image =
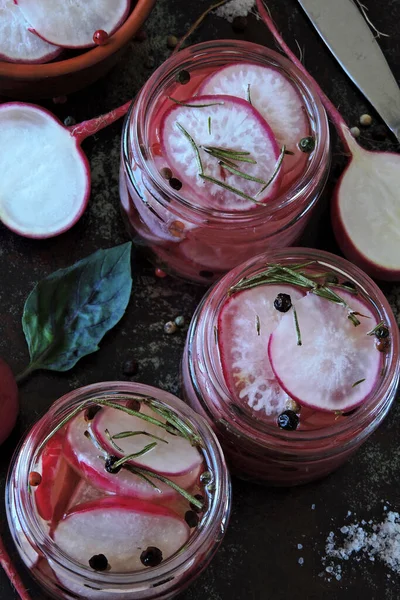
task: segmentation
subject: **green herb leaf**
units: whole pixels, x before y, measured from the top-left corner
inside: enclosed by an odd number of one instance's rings
[[[256,315],[256,325],[257,335],[260,336],[261,326],[260,319],[259,315]]]
[[[297,341],[297,345],[300,346],[302,345],[301,333],[300,330],[297,313],[296,309],[293,306],[293,311],[295,327],[296,331]]]
[[[29,296],[25,304],[22,323],[29,350],[31,362],[28,367],[18,378],[20,380],[35,370],[44,369],[59,371],[66,371],[72,368],[80,358],[98,350],[98,344],[106,333],[119,322],[124,313],[130,298],[132,283],[130,263],[131,242],[106,250],[100,250],[70,267],[57,271],[38,283]]]
[[[353,388],[365,381],[365,378],[361,379],[355,382],[352,386],[352,388]]]

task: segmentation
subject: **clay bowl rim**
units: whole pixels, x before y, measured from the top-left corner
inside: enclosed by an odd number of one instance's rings
[[[0,61],[0,76],[17,80],[21,79],[34,81],[46,78],[59,77],[82,71],[102,62],[111,56],[123,47],[133,36],[150,13],[156,1],[157,0],[138,0],[133,10],[127,19],[123,24],[109,39],[106,45],[92,48],[75,57],[64,60],[41,64],[15,63]]]

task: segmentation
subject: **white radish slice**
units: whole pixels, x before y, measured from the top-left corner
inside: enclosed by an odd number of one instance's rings
[[[196,195],[196,201],[201,205],[222,210],[236,211],[253,209],[258,206],[251,198],[258,202],[265,203],[276,194],[280,184],[280,171],[267,188],[261,183],[249,180],[230,172],[220,166],[220,161],[205,151],[202,146],[212,146],[223,149],[249,153],[246,157],[256,162],[256,164],[235,160],[236,168],[250,176],[266,182],[272,177],[277,166],[280,150],[269,125],[247,101],[226,95],[214,96],[193,97],[186,101],[187,106],[172,103],[170,110],[165,113],[160,126],[162,150],[173,172],[184,184],[180,193],[190,196]],[[245,198],[212,182],[204,180],[200,175],[200,168],[193,145],[181,128],[187,132],[198,146],[204,174],[234,188],[251,199]]]
[[[298,345],[293,310],[285,314],[280,323],[271,336],[269,344],[269,356],[273,370],[280,384],[287,393],[300,404],[322,411],[344,411],[354,408],[364,402],[376,385],[382,366],[382,354],[376,349],[374,336],[368,336],[367,332],[377,325],[375,316],[366,304],[355,296],[339,290],[339,294],[353,310],[365,316],[358,317],[361,324],[355,327],[348,317],[348,308],[311,294],[295,302],[302,345]]]
[[[0,0],[0,60],[18,63],[44,63],[52,60],[61,52],[61,48],[48,43],[40,38],[29,30],[29,26],[20,9],[13,0]]]
[[[268,356],[268,343],[271,332],[276,328],[285,313],[279,312],[274,306],[274,301],[279,293],[289,294],[294,303],[304,295],[299,289],[286,285],[265,285],[242,291],[230,297],[225,303],[220,312],[218,323],[218,340],[224,377],[229,390],[234,398],[243,405],[247,405],[255,411],[259,411],[267,416],[280,414],[285,408],[287,400],[287,394],[280,386],[273,372]]]
[[[121,469],[118,473],[108,473],[105,469],[105,458],[92,441],[84,435],[88,425],[81,413],[69,424],[64,443],[64,453],[67,460],[80,476],[97,488],[106,492],[136,497],[157,502],[166,502],[179,496],[178,492],[160,481],[153,480],[159,491],[149,483],[125,469]],[[193,482],[191,475],[172,479],[187,490]]]
[[[105,498],[82,505],[64,518],[59,524],[54,534],[54,541],[60,549],[77,562],[89,567],[88,562],[93,555],[104,554],[108,560],[110,571],[122,573],[138,571],[146,568],[140,560],[140,554],[149,547],[158,548],[162,554],[162,560],[166,560],[178,551],[189,539],[190,530],[184,521],[167,508],[148,502],[121,496],[105,497]]]
[[[284,144],[286,149],[294,153],[293,155],[286,155],[283,164],[284,171],[288,172],[294,168],[300,163],[306,163],[306,155],[298,149],[299,140],[310,134],[310,127],[306,115],[305,107],[300,95],[288,78],[281,73],[277,68],[245,63],[236,63],[220,69],[205,79],[198,92],[201,95],[225,94],[248,100],[250,94],[250,101],[254,107],[269,124],[281,148]]]
[[[92,431],[101,444],[110,454],[122,457],[139,452],[146,446],[152,443],[158,444],[144,455],[134,458],[129,462],[169,477],[175,477],[185,475],[191,475],[194,483],[199,475],[203,460],[201,455],[197,448],[191,445],[189,441],[180,436],[172,435],[162,428],[137,417],[132,416],[124,412],[110,408],[104,408],[96,414],[91,424]],[[113,441],[123,452],[119,452],[111,443],[106,435],[106,429],[111,437],[122,432],[131,432],[144,431],[147,435],[136,435]],[[140,413],[149,416],[165,423],[166,421],[149,407],[142,403],[140,407]],[[151,435],[157,436],[152,439]]]
[[[353,156],[336,187],[332,207],[332,220],[334,232],[342,251],[349,259],[362,268],[370,275],[379,279],[400,281],[400,223],[399,200],[400,178],[400,155],[393,153],[367,151],[359,146],[345,128],[341,128]]]
[[[90,193],[90,167],[80,145],[86,137],[95,133],[124,115],[129,107],[129,103],[105,115],[69,128],[65,127],[49,112],[35,105],[14,102],[0,105],[0,145],[8,151],[0,153],[0,220],[9,228],[20,235],[32,238],[49,238],[64,232],[74,225],[82,215],[86,207]]]
[[[50,43],[69,48],[81,48],[93,46],[93,35],[98,30],[106,31],[107,35],[112,35],[127,17],[130,7],[130,0],[17,0],[18,5],[22,11],[25,18],[38,35]]]

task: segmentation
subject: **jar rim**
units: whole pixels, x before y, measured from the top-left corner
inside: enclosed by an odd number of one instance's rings
[[[360,437],[373,419],[382,419],[389,408],[399,381],[400,373],[399,351],[400,347],[399,332],[395,317],[386,298],[376,284],[360,269],[343,258],[322,250],[293,247],[280,250],[273,250],[256,256],[236,267],[213,285],[204,296],[193,317],[189,330],[187,343],[189,348],[197,347],[195,352],[189,352],[189,372],[194,390],[203,408],[215,421],[216,413],[213,402],[206,402],[198,386],[192,356],[199,351],[196,342],[196,334],[199,322],[204,321],[205,327],[201,332],[203,347],[202,357],[209,378],[218,398],[218,408],[223,414],[223,426],[229,433],[270,448],[280,442],[279,451],[285,449],[289,452],[295,450],[301,442],[313,442],[322,444],[333,437],[344,440],[349,431],[355,431]],[[227,290],[244,276],[257,271],[268,262],[276,263],[280,261],[303,262],[314,260],[331,271],[338,273],[356,284],[359,290],[390,328],[391,334],[391,343],[386,359],[385,371],[379,384],[370,397],[344,420],[340,420],[320,429],[290,432],[281,429],[274,425],[247,415],[243,418],[233,414],[229,407],[232,402],[232,398],[225,382],[221,367],[219,373],[217,362],[212,360],[212,352],[215,347],[215,335],[212,329],[220,309],[226,300]],[[210,304],[213,300],[216,305],[214,309]],[[316,450],[314,446],[311,453],[315,454]]]
[[[122,157],[131,184],[136,188],[135,179],[130,168],[130,149],[133,144],[136,150],[135,161],[140,166],[149,182],[157,191],[157,200],[171,211],[173,205],[177,208],[176,212],[189,211],[201,218],[207,218],[210,223],[231,222],[231,223],[263,221],[267,217],[282,209],[292,205],[305,196],[309,197],[310,209],[315,201],[315,194],[312,193],[320,178],[321,165],[325,164],[329,157],[330,139],[327,115],[311,79],[306,77],[291,61],[277,52],[264,46],[243,40],[228,39],[208,41],[191,46],[170,57],[153,73],[140,92],[127,115],[124,122],[122,138]],[[170,187],[146,157],[146,135],[147,118],[151,104],[159,89],[162,89],[168,79],[174,77],[183,68],[190,65],[195,60],[204,61],[214,49],[218,52],[218,60],[225,56],[233,60],[236,55],[239,61],[260,62],[279,68],[284,71],[287,77],[296,84],[315,122],[317,145],[306,168],[301,175],[286,192],[279,194],[264,206],[257,205],[245,211],[223,211],[194,204]],[[145,107],[145,111],[138,111],[138,104]]]
[[[56,401],[39,421],[33,426],[15,453],[10,465],[7,481],[7,497],[14,493],[12,483],[13,475],[18,481],[27,479],[36,450],[45,437],[50,424],[52,429],[63,416],[67,407],[69,413],[72,408],[82,403],[106,395],[121,399],[121,396],[138,395],[151,396],[175,411],[184,421],[193,426],[204,442],[203,454],[207,467],[212,471],[215,488],[214,494],[208,496],[209,506],[195,533],[191,532],[188,542],[177,552],[157,566],[127,573],[103,573],[94,571],[71,558],[53,543],[40,526],[27,486],[18,489],[18,515],[25,534],[32,546],[37,548],[40,553],[64,571],[98,586],[125,586],[146,585],[155,587],[175,578],[175,573],[190,562],[204,545],[221,541],[228,522],[231,505],[230,477],[226,467],[224,456],[218,440],[206,420],[178,398],[166,391],[136,382],[120,382],[116,381],[88,385],[69,392]],[[10,499],[7,503],[7,514],[10,522],[9,508]],[[36,438],[33,443],[31,438]]]

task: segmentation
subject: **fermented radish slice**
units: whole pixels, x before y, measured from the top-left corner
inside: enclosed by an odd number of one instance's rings
[[[91,440],[86,437],[87,424],[82,413],[70,422],[64,442],[64,453],[67,460],[78,473],[92,485],[106,492],[137,497],[144,499],[162,502],[180,496],[172,488],[158,480],[154,482],[160,491],[156,490],[153,486],[138,476],[133,474],[125,469],[121,469],[118,473],[108,473],[105,469],[105,458]],[[187,489],[187,476],[173,478],[175,482]],[[189,483],[191,478],[189,474]]]
[[[364,302],[340,289],[340,295],[354,310],[364,315],[359,317],[360,325],[354,326],[348,317],[348,308],[311,294],[297,301],[295,305],[301,337],[302,345],[298,345],[294,320],[294,315],[292,310],[285,314],[280,323],[271,336],[269,344],[269,356],[273,370],[280,384],[289,395],[301,404],[323,411],[342,411],[351,409],[362,403],[372,391],[379,377],[382,365],[382,354],[376,349],[374,336],[368,336],[367,332],[377,325],[375,316]]]
[[[141,555],[149,546],[161,550],[163,561],[176,553],[189,539],[189,528],[184,521],[167,508],[151,503],[119,496],[105,498],[82,505],[67,516],[59,524],[54,534],[54,541],[62,551],[83,565],[88,566],[92,556],[102,554],[107,558],[111,572],[131,572],[146,568],[140,560]]]
[[[63,437],[60,433],[56,433],[48,442],[41,453],[38,470],[42,477],[41,483],[36,487],[32,488],[34,491],[34,496],[37,510],[41,518],[53,525],[64,515],[70,498],[78,484],[79,478],[63,457],[62,449],[63,445]]]
[[[298,92],[290,81],[275,68],[247,63],[236,63],[220,69],[205,79],[199,90],[200,95],[218,94],[226,94],[247,100],[250,98],[251,103],[254,107],[269,124],[280,146],[285,145],[287,150],[295,153],[291,155],[286,155],[283,164],[284,171],[288,172],[297,166],[299,162],[305,164],[306,160],[305,154],[298,149],[298,141],[310,134],[304,104]]]
[[[229,169],[221,167],[221,160],[204,149],[212,147],[228,151],[227,161],[249,177],[268,182],[277,167],[280,150],[270,127],[255,109],[245,100],[224,95],[214,96],[193,97],[185,102],[191,106],[170,103],[172,107],[165,113],[160,126],[162,149],[171,169],[184,184],[181,193],[190,196],[196,195],[196,200],[199,204],[216,209],[234,211],[252,209],[258,205],[251,198],[258,202],[265,203],[276,194],[280,181],[280,170],[270,185],[250,180],[233,173]],[[220,185],[203,179],[200,174],[201,170],[194,146],[187,135],[189,135],[197,146],[202,165],[204,175],[218,180]],[[223,188],[221,184],[235,188],[236,192]],[[234,159],[232,152],[242,153],[242,160],[238,154]]]
[[[83,213],[86,207],[90,192],[90,166],[79,146],[86,137],[95,133],[124,115],[129,107],[129,103],[105,115],[69,128],[65,127],[49,112],[35,105],[14,102],[0,105],[0,145],[8,151],[0,153],[0,220],[9,228],[20,235],[33,238],[48,238],[60,234],[73,226]]]
[[[14,0],[0,0],[0,60],[18,63],[42,63],[47,62],[53,59],[61,52],[61,48],[48,43],[40,38],[29,30],[29,25],[18,6],[15,4]]]
[[[230,297],[225,303],[220,313],[218,323],[218,340],[224,377],[227,385],[233,397],[242,404],[247,405],[254,410],[270,415],[280,414],[284,410],[288,395],[282,390],[273,373],[268,357],[268,343],[271,332],[275,329],[284,315],[274,307],[274,301],[279,293],[289,294],[293,303],[303,296],[302,292],[296,288],[286,285],[265,285],[242,291]]]
[[[69,48],[81,48],[94,46],[93,35],[98,30],[106,31],[110,36],[121,25],[128,15],[130,6],[130,0],[71,0],[67,1],[63,0],[17,0],[16,2],[22,11],[25,18],[38,35],[50,43]]]
[[[169,477],[173,477],[185,475],[193,477],[193,483],[197,480],[202,464],[202,457],[197,448],[191,445],[189,441],[180,436],[172,435],[162,428],[137,417],[131,416],[124,412],[110,408],[104,408],[96,414],[91,424],[92,432],[109,453],[119,456],[126,456],[140,451],[146,446],[154,442],[158,444],[145,454],[130,461],[131,464],[135,464]],[[137,432],[143,431],[148,435],[135,435],[114,441],[123,452],[120,452],[113,446],[106,435],[106,431],[112,436],[124,432]],[[150,416],[165,423],[165,420],[156,413],[148,406],[142,403],[140,407],[140,413]],[[151,435],[157,436],[152,439]]]

